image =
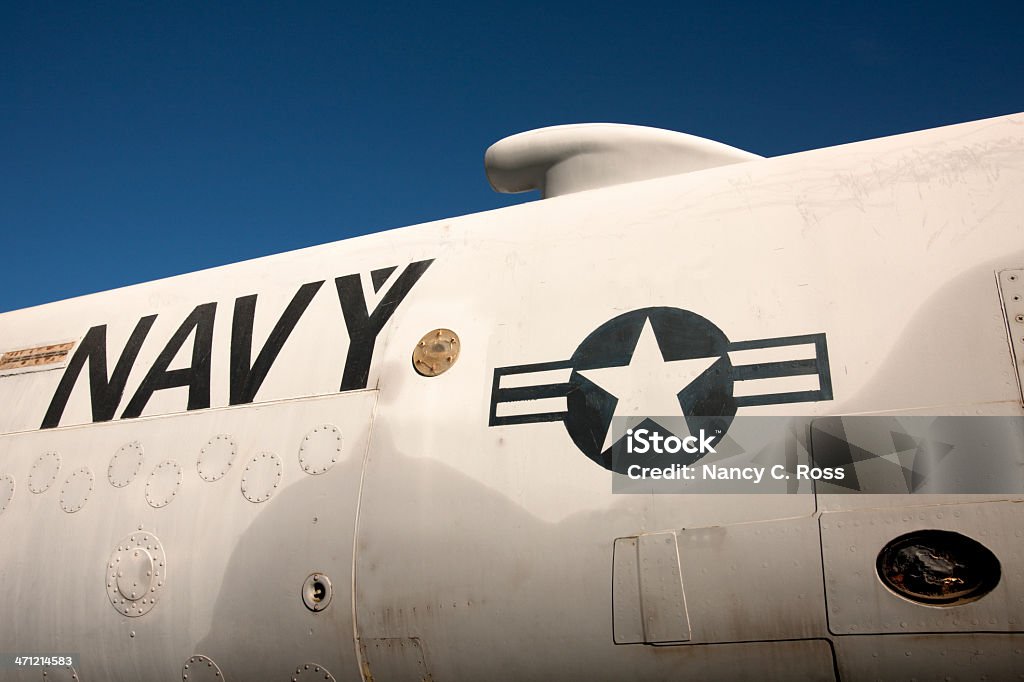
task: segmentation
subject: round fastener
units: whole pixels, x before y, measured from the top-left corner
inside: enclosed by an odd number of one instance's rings
[[[169,504],[175,497],[182,481],[182,470],[180,465],[172,460],[167,460],[155,466],[147,481],[145,495],[148,504],[155,508],[160,508]]]
[[[108,466],[108,480],[111,485],[118,488],[126,486],[134,480],[141,468],[144,457],[143,447],[137,440],[122,445],[113,455]]]
[[[119,611],[130,617],[137,617],[146,614],[154,607],[166,577],[165,554],[159,539],[147,532],[137,532],[121,542],[114,551],[108,564],[110,568],[105,577],[108,596],[113,606]],[[149,594],[149,599],[138,597]]]
[[[183,666],[182,671],[182,681],[188,681],[215,682],[223,679],[222,673],[218,665],[208,656],[196,654],[188,659]]]
[[[210,438],[201,449],[197,462],[197,470],[200,476],[204,481],[215,482],[224,476],[232,465],[237,453],[237,444],[230,434],[219,434]]]
[[[55,452],[46,452],[38,457],[32,465],[28,480],[28,485],[29,489],[32,493],[39,494],[45,492],[55,482],[61,466],[61,458],[59,454]]]
[[[316,612],[322,611],[328,607],[333,596],[333,589],[330,579],[325,575],[321,573],[311,573],[303,583],[302,592],[302,598],[305,605],[309,610]]]
[[[324,424],[316,427],[305,435],[299,447],[299,463],[305,473],[315,475],[327,472],[338,460],[341,455],[343,442],[342,435],[338,427],[332,424]]]
[[[440,328],[432,331],[423,336],[414,348],[412,354],[412,363],[416,372],[425,377],[435,377],[445,372],[452,367],[459,357],[461,346],[458,336],[451,329]]]
[[[11,502],[15,493],[16,484],[14,476],[10,474],[4,474],[0,479],[0,515],[4,512]]]
[[[60,495],[60,506],[66,513],[75,513],[84,507],[93,489],[94,475],[88,467],[82,467],[73,472],[65,481],[62,487]]]
[[[77,672],[73,666],[55,666],[42,670],[42,680],[70,680],[73,682],[79,679]]]
[[[313,663],[306,663],[296,668],[292,678],[292,682],[301,682],[307,680],[319,680],[329,682],[336,682],[336,678],[324,666]]]
[[[243,495],[250,502],[259,503],[269,500],[275,489],[279,486],[282,479],[282,464],[280,458],[272,452],[262,452],[251,457],[243,473],[240,487]]]

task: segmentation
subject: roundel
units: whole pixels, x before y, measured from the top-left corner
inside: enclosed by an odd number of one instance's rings
[[[704,443],[714,446],[725,436],[738,409],[833,399],[825,333],[730,340],[722,329],[700,314],[681,308],[649,307],[620,314],[590,332],[567,360],[551,359],[495,368],[491,392],[489,425],[493,427],[561,421],[576,448],[598,465],[616,471],[611,451],[633,429],[645,428],[664,437],[699,438],[702,447],[673,456],[673,463],[689,465],[705,455]]]
[[[635,310],[609,320],[587,336],[572,355],[565,427],[579,449],[597,463],[610,469],[612,418],[621,414],[617,410],[626,398],[614,385],[625,383],[612,378],[619,367],[636,390],[657,390],[662,380],[671,382],[663,392],[674,397],[677,406],[662,402],[664,414],[633,415],[639,417],[672,417],[682,413],[691,432],[725,430],[737,410],[728,351],[730,342],[722,330],[705,318],[688,310],[660,307]],[[640,366],[647,358],[653,362],[650,366]]]

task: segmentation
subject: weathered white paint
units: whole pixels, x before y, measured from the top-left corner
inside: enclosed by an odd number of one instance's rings
[[[0,351],[83,337],[91,326],[108,324],[108,370],[141,316],[158,315],[128,378],[120,415],[166,342],[196,305],[216,301],[210,409],[186,412],[187,389],[158,390],[140,418],[92,425],[86,371],[72,393],[59,428],[38,430],[64,369],[0,375],[0,473],[14,476],[16,489],[0,520],[6,549],[0,558],[0,652],[80,652],[82,680],[180,679],[182,664],[195,653],[211,656],[229,679],[283,678],[309,660],[323,664],[340,680],[419,670],[401,651],[421,651],[433,679],[678,679],[834,679],[831,639],[845,680],[879,676],[862,648],[828,627],[815,498],[811,496],[611,495],[610,474],[578,451],[560,422],[488,427],[494,368],[567,359],[590,332],[622,312],[653,306],[684,308],[710,319],[734,341],[825,332],[828,341],[834,400],[741,409],[741,414],[815,415],[872,413],[1023,414],[994,272],[1024,266],[1024,114],[922,132],[636,182],[359,238],[0,315]],[[612,643],[612,549],[616,538],[675,531],[691,632],[689,642],[670,648]],[[378,336],[366,390],[338,393],[349,341],[333,279],[360,272],[369,310],[378,302],[368,273],[380,268],[404,265],[435,259]],[[228,406],[232,308],[237,297],[259,293],[253,339],[254,355],[301,284],[325,280],[286,342],[252,405]],[[119,617],[108,600],[102,575],[116,542],[140,526],[160,537],[169,560],[168,582],[152,612],[138,618]],[[1018,640],[964,620],[957,633],[913,642],[915,659],[935,655],[957,636],[986,651],[972,665],[995,678],[1020,668],[1012,652]],[[427,332],[441,326],[457,332],[463,349],[455,367],[437,378],[420,377],[411,367],[412,346]],[[301,438],[322,423],[336,425],[344,436],[344,459],[319,476],[303,473],[298,457]],[[239,490],[245,461],[266,450],[282,461],[282,485],[267,502],[250,503]],[[212,484],[198,477],[199,449],[216,434],[232,434],[240,448],[231,471]],[[146,504],[144,481],[166,459],[181,464],[184,479],[175,500],[160,509]],[[119,447],[134,440],[145,448],[143,469],[132,483],[117,489],[106,481],[106,467]],[[58,505],[59,483],[81,466],[95,473],[96,488],[83,508],[70,515]],[[312,614],[301,602],[302,582],[315,570],[330,576],[335,591],[330,608]],[[62,454],[58,483],[39,495],[27,491],[31,463],[47,450]],[[886,650],[891,640],[875,637],[891,678],[907,677],[915,664]],[[1019,632],[1024,613],[1015,602],[998,630]],[[190,343],[170,369],[189,364]]]

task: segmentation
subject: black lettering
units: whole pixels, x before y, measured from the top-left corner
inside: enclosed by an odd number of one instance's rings
[[[143,343],[157,316],[151,315],[140,319],[136,325],[115,365],[113,373],[108,380],[107,371],[106,325],[93,326],[87,333],[72,357],[53,396],[40,428],[54,428],[58,426],[72,391],[85,364],[89,362],[89,382],[93,422],[111,421],[123,396],[128,377]]]
[[[335,282],[350,341],[340,391],[347,391],[365,388],[368,381],[370,365],[377,336],[395,310],[434,260],[412,262],[403,270],[372,313],[368,312],[360,276],[356,274],[336,278]]]
[[[210,387],[212,342],[216,303],[206,303],[196,307],[173,335],[152,366],[123,413],[121,418],[134,418],[139,416],[155,391],[184,386],[189,387],[187,409],[192,410],[208,408],[210,404]],[[190,367],[174,370],[167,369],[194,329],[195,333]]]
[[[375,293],[379,293],[382,287],[389,277],[397,269],[397,265],[374,270],[370,273],[371,277],[371,280]]]
[[[257,294],[236,298],[233,314],[231,342],[230,405],[251,403],[283,346],[312,299],[324,282],[324,280],[303,285],[295,295],[272,330],[256,359],[251,365],[252,339]]]

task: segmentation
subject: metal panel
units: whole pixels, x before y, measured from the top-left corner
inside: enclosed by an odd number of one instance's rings
[[[633,537],[615,539],[613,554],[613,585],[612,590],[613,612],[613,638],[616,644],[644,643],[643,616],[642,612],[639,579],[638,538]]]
[[[425,658],[418,638],[375,638],[360,640],[360,648],[363,656],[364,678],[370,682],[429,682],[431,677],[428,671]]]
[[[821,517],[822,548],[828,603],[829,630],[837,634],[1006,631],[1024,631],[1020,611],[1024,596],[1024,505],[994,502],[988,503],[830,513]],[[949,607],[924,606],[897,596],[883,585],[877,576],[875,563],[878,554],[889,541],[903,534],[922,529],[950,530],[975,539],[994,553],[1002,566],[1002,580],[990,593],[975,602]]]
[[[821,575],[817,525],[814,517],[686,530],[679,533],[678,542],[693,642],[788,639],[817,636],[825,631],[824,592]]]
[[[642,535],[638,539],[639,581],[643,619],[644,639],[646,643],[663,643],[682,642],[690,639],[690,627],[688,621],[675,532]]]
[[[1024,269],[1007,269],[997,273],[997,278],[1002,305],[1010,341],[1011,354],[1018,382],[1022,403],[1024,403]]]
[[[690,636],[675,533],[665,532],[618,539],[614,542],[613,592],[613,637],[616,644],[639,643],[661,644],[686,642]]]
[[[377,392],[362,391],[318,398],[1,436],[0,441],[0,480],[26,481],[24,493],[20,486],[0,518],[0,534],[17,552],[11,556],[0,585],[0,600],[15,617],[0,619],[0,641],[31,651],[81,651],[76,667],[84,680],[180,680],[183,663],[201,654],[215,660],[226,679],[288,679],[302,661],[316,661],[347,680],[358,673],[351,616],[352,535],[359,483]],[[238,447],[240,463],[264,451],[276,452],[283,475],[270,500],[254,505],[239,492],[245,466],[227,468],[224,460],[213,463],[214,476],[201,477],[197,462],[217,434]],[[139,476],[119,487],[97,479],[86,504],[82,504],[88,478],[74,478],[78,470],[105,471],[125,443],[138,443],[146,473],[172,455],[176,462],[160,502],[173,493],[174,502],[163,506],[147,503],[147,477]],[[309,430],[323,423],[335,423],[346,440],[332,469],[312,476],[301,468],[300,449]],[[329,577],[335,595],[329,606],[314,613],[303,604],[303,582],[313,572]],[[46,581],[47,600],[54,608],[38,608],[40,576],[55,566],[63,567],[58,578]],[[128,603],[138,583],[145,587],[150,570],[154,581],[133,609]]]
[[[842,680],[915,680],[919,682],[959,680],[981,680],[1004,681],[1024,679],[1024,637],[1011,635],[985,634],[981,635],[926,635],[843,637],[835,640],[836,656],[840,675]]]

